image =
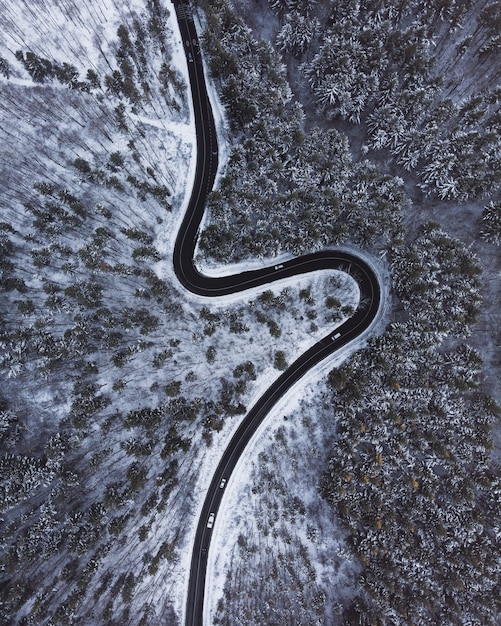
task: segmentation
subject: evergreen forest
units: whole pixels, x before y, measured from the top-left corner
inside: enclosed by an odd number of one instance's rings
[[[313,384],[309,380],[298,408],[273,415],[245,483],[230,487],[238,505],[232,519],[220,588],[212,592],[211,625],[493,625],[500,619],[500,416],[501,74],[501,5],[493,0],[197,0],[192,3],[209,86],[218,121],[220,168],[215,189],[210,193],[196,257],[201,267],[272,260],[337,245],[364,251],[385,282],[386,304],[382,321],[369,337]],[[304,346],[329,333],[357,307],[355,282],[348,274],[299,280],[235,302],[207,303],[184,292],[174,277],[171,260],[175,234],[191,188],[195,144],[185,55],[172,3],[161,0],[34,0],[24,3],[2,0],[0,20],[0,625],[181,625],[190,545],[200,503],[220,452],[259,391],[300,355]]]

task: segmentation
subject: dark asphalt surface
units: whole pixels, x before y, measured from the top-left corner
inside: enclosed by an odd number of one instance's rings
[[[227,447],[215,472],[203,505],[194,541],[185,617],[185,626],[202,626],[207,557],[213,528],[206,527],[209,515],[214,512],[217,525],[217,512],[226,487],[220,488],[223,477],[229,482],[234,467],[261,422],[276,403],[306,372],[325,358],[357,337],[371,325],[380,307],[381,298],[379,282],[373,270],[365,261],[354,254],[345,251],[327,250],[306,255],[281,263],[279,269],[275,269],[276,264],[269,267],[218,278],[204,276],[195,268],[193,260],[200,223],[204,213],[206,198],[213,186],[218,164],[218,150],[215,123],[207,92],[198,38],[189,4],[180,0],[175,0],[174,4],[186,55],[193,103],[197,141],[196,171],[191,198],[176,240],[173,258],[175,272],[182,285],[198,295],[214,297],[246,290],[285,278],[323,269],[347,271],[357,281],[360,291],[360,303],[353,316],[298,358],[267,390],[246,415]]]

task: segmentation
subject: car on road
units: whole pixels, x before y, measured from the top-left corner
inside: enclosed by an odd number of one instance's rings
[[[279,265],[275,265],[274,268],[276,270],[282,269],[283,268],[283,264],[277,264]]]
[[[332,339],[333,341],[337,339],[341,336],[341,333],[339,332],[332,336]]]
[[[223,489],[225,487],[227,480],[226,478],[223,478],[220,483],[219,486],[220,489]]]
[[[212,529],[212,528],[214,524],[215,517],[215,513],[211,512],[208,518],[207,524],[207,528]]]

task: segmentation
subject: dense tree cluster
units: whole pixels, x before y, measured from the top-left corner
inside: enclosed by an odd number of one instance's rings
[[[308,49],[314,39],[317,35],[320,28],[320,24],[317,18],[310,19],[302,15],[295,13],[287,15],[285,22],[277,36],[277,44],[280,50],[290,54],[297,59],[301,58]]]
[[[480,276],[481,270],[475,255],[460,242],[450,237],[434,223],[424,225],[422,235],[408,247],[396,247],[392,253],[392,266],[394,274],[394,286],[403,305],[412,312],[413,318],[418,321],[423,332],[436,332],[464,336],[468,335],[480,309]]]
[[[433,107],[433,88],[420,87],[418,93],[405,91],[389,98],[390,103],[377,106],[366,122],[370,134],[369,147],[375,150],[387,149],[406,170],[416,170],[420,188],[427,194],[433,194],[442,199],[457,199],[462,201],[498,193],[500,184],[498,155],[499,99],[499,93],[470,97],[458,105],[449,99],[441,100]],[[436,99],[441,95],[436,91]]]
[[[209,13],[209,27],[205,34],[206,45],[211,55],[211,70],[221,87],[222,98],[238,141],[231,151],[225,171],[218,188],[209,199],[210,224],[202,234],[200,248],[220,259],[239,258],[245,255],[260,256],[276,254],[284,250],[297,254],[350,240],[366,247],[383,246],[400,233],[400,209],[406,202],[402,180],[384,174],[368,161],[353,163],[346,138],[333,129],[324,131],[314,128],[308,132],[303,130],[304,114],[299,104],[293,104],[283,68],[277,55],[268,44],[254,40],[249,28],[231,14],[224,3],[218,3]]]
[[[378,89],[381,75],[387,64],[387,55],[379,35],[380,25],[374,26],[370,21],[362,26],[354,23],[348,18],[336,20],[324,35],[321,49],[311,62],[304,64],[303,71],[305,76],[314,92],[318,104],[332,116],[337,115],[354,123],[359,123],[361,114]]]
[[[349,364],[332,371],[328,380],[333,390],[333,404],[337,420],[337,439],[329,465],[322,481],[322,492],[349,530],[351,547],[364,566],[361,578],[363,595],[346,610],[346,620],[357,620],[361,614],[372,623],[494,623],[498,608],[497,583],[500,515],[497,503],[501,486],[491,464],[491,427],[500,410],[478,387],[481,377],[482,360],[477,352],[462,342],[442,343],[446,336],[464,336],[479,306],[478,267],[470,252],[436,228],[428,227],[416,243],[399,251],[394,260],[395,288],[407,311],[407,320],[392,324],[383,336],[369,342],[369,347],[355,356]]]
[[[299,59],[308,49],[313,57],[302,64],[301,69],[311,88],[318,106],[328,119],[342,118],[356,125],[362,121],[367,134],[366,148],[378,153],[383,150],[391,153],[397,163],[408,171],[416,171],[422,191],[442,198],[464,200],[499,192],[499,85],[499,5],[491,2],[425,2],[417,0],[403,4],[395,0],[379,3],[338,0],[329,5],[329,10],[317,7],[307,19],[303,11],[286,3],[281,7],[286,19],[277,36],[277,47]],[[475,67],[473,81],[451,70],[459,63]],[[451,45],[450,33],[462,29],[462,37],[456,46]]]

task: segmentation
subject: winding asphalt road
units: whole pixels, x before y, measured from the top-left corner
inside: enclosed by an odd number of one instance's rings
[[[213,187],[218,165],[218,149],[215,123],[207,92],[198,38],[189,4],[182,0],[173,0],[186,55],[193,102],[197,142],[196,170],[192,194],[176,240],[173,259],[176,275],[185,288],[199,295],[214,297],[246,290],[288,277],[323,269],[347,271],[357,281],[360,291],[360,303],[352,316],[297,359],[267,390],[250,410],[233,436],[220,461],[212,480],[203,505],[194,541],[185,617],[185,626],[202,626],[207,557],[213,526],[227,483],[238,460],[261,422],[276,403],[306,372],[325,358],[357,337],[370,326],[377,314],[381,303],[380,285],[374,271],[361,257],[345,251],[327,250],[302,256],[267,268],[216,278],[202,275],[194,265],[194,253],[207,196]]]

